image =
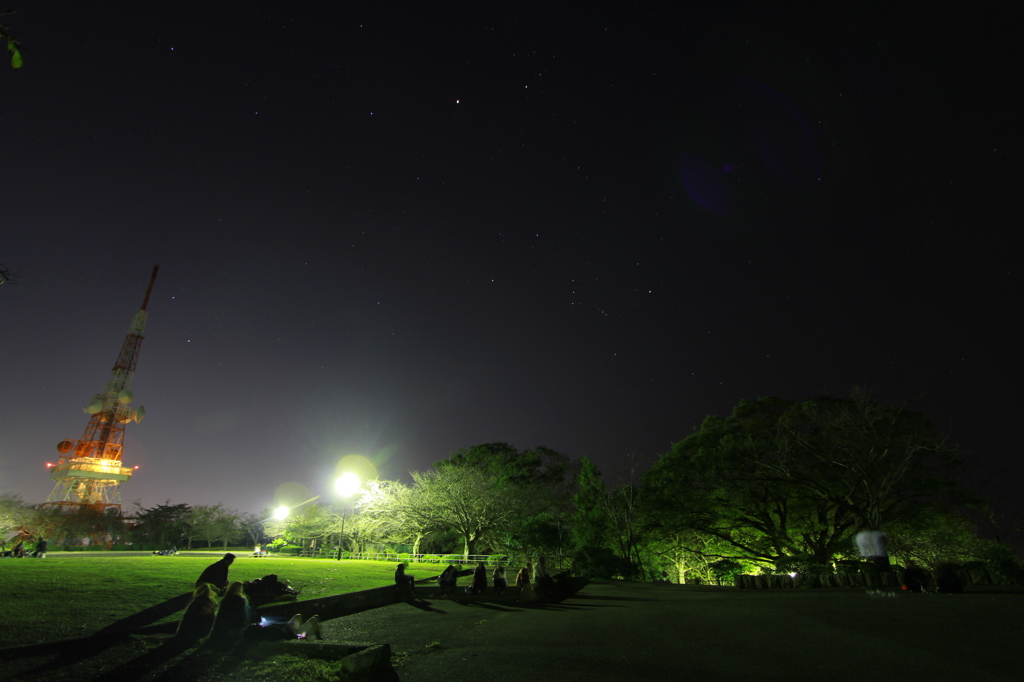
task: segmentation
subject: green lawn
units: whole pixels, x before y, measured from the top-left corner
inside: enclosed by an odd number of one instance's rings
[[[202,570],[221,556],[115,556],[98,553],[65,553],[55,552],[42,559],[0,559],[0,602],[4,610],[4,627],[0,629],[0,647],[37,643],[86,636],[118,620],[191,590]],[[254,559],[238,552],[230,574],[231,580],[250,580],[274,573],[300,591],[299,599],[311,599],[387,585],[393,581],[395,562],[344,561],[271,557]],[[409,571],[419,578],[439,574],[442,566],[413,564]]]

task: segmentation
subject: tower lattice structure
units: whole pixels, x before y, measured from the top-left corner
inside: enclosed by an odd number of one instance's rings
[[[45,504],[63,507],[89,507],[103,511],[111,507],[121,509],[120,484],[129,480],[135,469],[123,465],[122,459],[125,425],[132,421],[141,422],[145,415],[144,407],[134,409],[128,406],[134,398],[131,389],[148,316],[146,309],[159,267],[155,265],[140,310],[134,317],[109,378],[102,392],[95,395],[83,411],[92,415],[80,440],[63,440],[56,447],[61,454],[58,462],[48,466],[51,479],[57,481]]]

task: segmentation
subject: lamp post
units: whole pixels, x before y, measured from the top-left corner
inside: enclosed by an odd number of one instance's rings
[[[348,472],[339,477],[335,483],[335,491],[343,498],[342,513],[342,522],[337,555],[336,559],[340,561],[345,533],[345,523],[347,518],[348,500],[361,487],[361,479],[356,473]]]

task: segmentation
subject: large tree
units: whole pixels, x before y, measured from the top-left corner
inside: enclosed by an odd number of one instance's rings
[[[435,463],[435,468],[442,469],[449,467],[468,468],[481,472],[489,479],[491,488],[498,494],[514,499],[517,512],[486,534],[493,547],[507,551],[560,552],[567,534],[565,530],[572,512],[572,496],[578,464],[574,463],[564,454],[543,446],[521,451],[506,443],[496,442],[475,445],[457,450],[449,458]]]
[[[273,513],[271,509],[266,509],[259,513],[248,512],[242,515],[238,519],[238,527],[248,535],[253,545],[261,544],[266,534],[266,525],[268,521],[272,519]]]
[[[130,536],[136,542],[148,544],[161,549],[169,546],[182,544],[184,537],[182,530],[186,526],[190,508],[189,505],[181,503],[173,506],[168,499],[165,504],[150,508],[142,508],[138,501],[132,502],[136,509],[133,519],[128,520],[132,525]]]
[[[514,516],[521,511],[521,500],[517,494],[517,486],[494,486],[492,478],[485,472],[473,467],[463,466],[442,466],[437,468],[412,474],[415,484],[409,512],[411,517],[424,526],[449,528],[457,532],[463,540],[463,553],[466,558],[476,553],[477,544],[484,535],[509,524]]]
[[[661,533],[695,530],[717,537],[736,551],[736,555],[774,564],[799,556],[820,564],[848,545],[850,534],[860,528],[880,528],[911,513],[914,502],[937,495],[950,485],[941,468],[951,462],[951,453],[932,425],[919,414],[869,400],[862,391],[848,399],[820,398],[797,404],[772,398],[741,402],[728,418],[708,417],[697,431],[662,457],[645,477],[651,504],[646,509]]]
[[[609,536],[610,522],[608,518],[606,502],[607,490],[598,468],[587,458],[583,456],[577,482],[577,488],[573,497],[574,507],[571,533],[575,551],[587,547],[602,547]]]
[[[229,540],[238,529],[238,513],[219,504],[214,505],[195,505],[190,509],[186,526],[189,539],[196,538],[207,542],[207,547],[211,547],[214,541],[223,541],[225,548]]]
[[[424,513],[416,499],[417,493],[414,488],[397,481],[371,481],[365,486],[357,506],[364,533],[373,541],[413,545],[413,554],[419,554],[422,540],[429,533],[438,529],[438,522],[432,514]]]

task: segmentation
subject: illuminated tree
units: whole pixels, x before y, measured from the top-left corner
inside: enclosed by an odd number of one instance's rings
[[[260,513],[247,513],[238,517],[238,527],[247,533],[253,545],[260,544],[263,540],[266,533],[266,524],[272,517],[272,510],[266,509]]]
[[[437,522],[432,515],[423,511],[423,506],[415,499],[418,493],[411,487],[396,481],[371,481],[366,485],[357,506],[365,534],[377,541],[413,545],[413,554],[419,554],[422,540],[429,533],[437,529]]]
[[[662,537],[693,530],[713,536],[732,548],[735,558],[749,558],[769,564],[791,562],[795,557],[812,564],[823,564],[849,547],[851,534],[860,528],[880,528],[898,521],[912,512],[915,502],[948,492],[951,480],[943,474],[952,454],[932,425],[919,414],[870,401],[862,391],[847,399],[821,398],[798,404],[770,398],[741,402],[728,418],[708,417],[697,432],[676,445],[654,465],[643,480],[648,490],[648,517]]]
[[[0,495],[0,545],[6,549],[6,539],[23,525],[32,516],[33,508],[23,502],[20,496],[11,494]]]
[[[457,466],[443,466],[421,473],[416,471],[412,474],[415,484],[410,506],[410,515],[423,527],[438,527],[449,528],[457,532],[463,540],[463,553],[466,558],[476,553],[477,543],[485,534],[510,524],[514,516],[522,510],[515,486],[494,487],[490,476],[476,468]]]
[[[572,497],[578,465],[571,462],[567,456],[542,445],[522,452],[505,442],[479,444],[458,450],[447,459],[435,463],[435,468],[467,468],[480,472],[488,478],[490,487],[496,494],[515,498],[517,512],[482,535],[492,547],[514,552],[561,552],[569,517],[572,511]]]

